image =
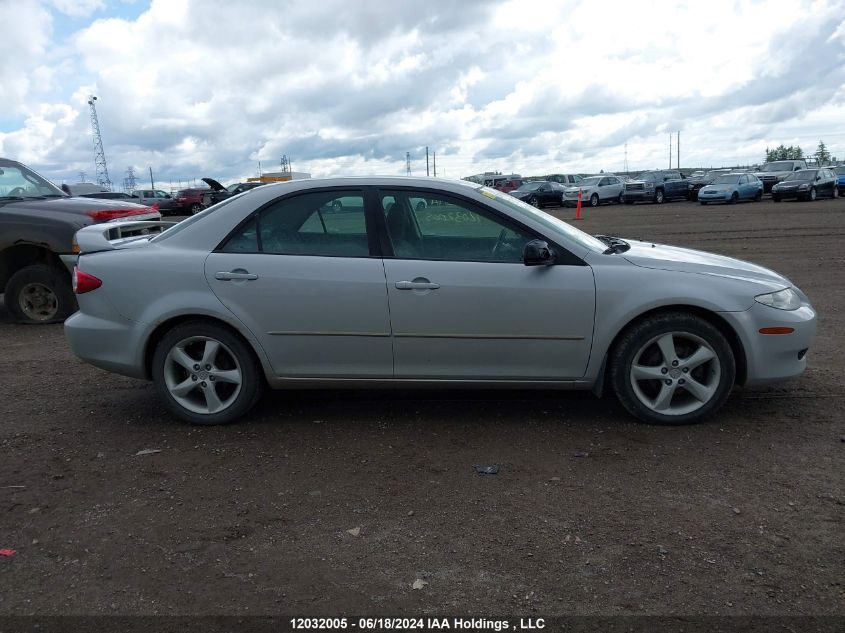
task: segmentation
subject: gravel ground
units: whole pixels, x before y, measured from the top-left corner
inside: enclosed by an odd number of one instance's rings
[[[112,375],[75,360],[58,326],[15,326],[0,302],[0,501],[0,548],[16,549],[14,556],[0,556],[0,614],[406,614],[694,614],[845,615],[845,591],[843,345],[845,297],[845,199],[812,203],[759,203],[720,207],[684,203],[589,208],[577,226],[586,230],[694,247],[748,259],[784,272],[810,296],[820,314],[820,331],[805,374],[793,383],[753,390],[738,388],[716,419],[691,427],[652,427],[635,423],[612,398],[558,392],[274,392],[241,423],[221,428],[192,428],[166,415],[150,384]],[[475,475],[472,464],[499,464],[497,475]],[[573,209],[549,209],[552,214],[573,219]]]

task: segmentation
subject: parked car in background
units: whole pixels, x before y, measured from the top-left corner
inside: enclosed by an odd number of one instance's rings
[[[361,177],[295,181],[270,185],[226,201],[150,239],[114,241],[107,227],[87,227],[76,233],[81,252],[74,274],[80,310],[65,322],[65,335],[72,351],[83,360],[111,372],[151,381],[171,413],[194,424],[221,424],[240,418],[258,401],[264,388],[419,386],[509,388],[533,384],[548,388],[589,390],[607,384],[630,414],[654,424],[692,423],[720,409],[735,384],[766,384],[802,374],[816,331],[816,315],[807,297],[784,276],[752,263],[695,250],[605,236],[591,236],[504,193],[472,183],[421,178]],[[357,200],[348,214],[323,214],[340,197]],[[414,210],[414,199],[432,201],[421,213]]]
[[[176,193],[174,200],[173,211],[178,214],[196,214],[205,208],[203,204],[203,195],[210,190],[204,187],[202,188],[188,188],[180,190]]]
[[[147,189],[141,189],[133,192],[132,197],[135,201],[142,205],[151,206],[159,210],[164,215],[174,214],[175,208],[175,201],[171,195],[163,190]]]
[[[133,201],[135,199],[130,194],[123,192],[94,192],[96,193],[79,194],[79,197],[102,199],[125,200]]]
[[[787,198],[796,198],[800,200],[814,200],[818,197],[827,197],[834,198],[838,197],[840,192],[837,174],[830,168],[822,168],[820,169],[805,169],[790,174],[782,181],[776,184],[772,189],[772,198],[776,203]]]
[[[655,170],[641,173],[637,178],[626,183],[623,194],[623,201],[627,204],[633,204],[638,201],[659,203],[676,198],[684,198],[689,199],[690,194],[687,181],[680,172],[671,170]]]
[[[563,203],[564,187],[559,183],[546,181],[532,181],[524,183],[521,187],[510,192],[510,195],[531,205],[538,208],[545,206],[552,205],[561,206]]]
[[[5,306],[16,321],[23,323],[52,323],[62,320],[76,309],[70,274],[76,261],[73,240],[74,233],[84,226],[130,217],[136,220],[160,220],[160,213],[150,208],[122,200],[105,200],[71,196],[19,162],[0,158],[0,293],[4,294]]]
[[[834,167],[831,168],[837,176],[837,179],[840,192],[845,191],[845,164],[840,166]]]
[[[701,173],[697,176],[690,176],[687,180],[687,184],[689,195],[689,199],[694,201],[698,199],[698,192],[705,186],[712,183],[719,176],[731,173],[732,170],[728,169],[718,169]]]
[[[594,176],[583,179],[578,185],[566,187],[564,194],[564,206],[576,206],[580,190],[582,204],[594,207],[607,202],[622,202],[622,195],[624,188],[624,183],[618,177],[610,175]]]
[[[110,191],[107,188],[95,183],[85,182],[80,182],[76,183],[63,183],[60,188],[66,193],[71,196],[79,196],[94,193],[101,193]]]
[[[525,181],[520,178],[514,178],[510,179],[507,179],[503,181],[500,181],[498,185],[494,187],[498,190],[504,193],[509,193],[514,190],[517,189],[523,185]]]
[[[263,182],[246,182],[234,183],[225,187],[215,179],[209,178],[201,178],[205,183],[209,185],[210,189],[204,192],[202,198],[202,203],[203,207],[207,207],[217,203],[230,197],[241,193],[267,184]]]
[[[759,170],[753,173],[763,182],[765,194],[770,192],[775,185],[783,180],[795,171],[807,169],[806,161],[802,159],[794,160],[782,160],[765,163]]]
[[[556,182],[565,186],[571,186],[578,185],[583,179],[582,175],[574,174],[553,174],[546,177],[545,180],[552,182]]]
[[[698,193],[698,200],[702,206],[713,202],[718,202],[734,204],[742,200],[761,201],[763,193],[763,184],[754,174],[742,173],[729,173],[717,177],[709,184],[700,189]]]

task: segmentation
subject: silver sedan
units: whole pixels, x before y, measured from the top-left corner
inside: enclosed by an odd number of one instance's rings
[[[163,400],[174,414],[197,425],[229,422],[246,413],[266,388],[408,386],[591,389],[599,395],[607,384],[631,415],[653,423],[689,423],[714,412],[726,401],[734,384],[758,384],[791,378],[803,372],[816,328],[816,315],[806,296],[781,274],[747,262],[688,249],[587,234],[504,193],[471,183],[418,178],[373,177],[321,179],[267,185],[228,199],[154,236],[121,238],[121,225],[85,227],[76,236],[81,252],[73,278],[80,309],[65,322],[65,333],[72,349],[82,360],[116,373],[152,381]]]

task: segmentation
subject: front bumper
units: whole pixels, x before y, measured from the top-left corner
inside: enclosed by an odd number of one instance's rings
[[[797,310],[790,311],[780,310],[755,302],[751,308],[743,312],[719,313],[727,320],[732,323],[741,340],[746,356],[746,385],[760,385],[783,381],[799,376],[805,370],[807,362],[807,351],[815,339],[817,327],[817,316],[811,305],[805,301]],[[795,330],[789,334],[761,334],[760,328],[790,327]]]
[[[623,194],[623,201],[653,201],[655,194],[655,190],[641,190],[625,191]]]
[[[776,196],[780,199],[803,199],[809,196],[809,190],[788,189],[790,190],[785,190],[771,191],[772,196]]]
[[[698,200],[701,202],[724,202],[730,199],[731,192],[722,191],[716,192],[705,192],[699,191],[698,196]]]

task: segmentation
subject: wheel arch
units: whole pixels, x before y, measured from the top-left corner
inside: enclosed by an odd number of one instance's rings
[[[172,316],[158,324],[152,331],[147,338],[144,348],[143,366],[144,370],[144,377],[149,380],[152,378],[152,363],[156,348],[158,344],[168,331],[181,324],[192,321],[203,321],[224,327],[241,340],[254,355],[262,369],[266,371],[266,365],[261,351],[256,348],[256,342],[231,323],[221,318],[205,314],[195,314],[191,313]]]
[[[48,265],[59,270],[69,278],[69,273],[57,255],[47,247],[29,243],[19,243],[0,251],[0,293],[4,290],[9,279],[18,271],[28,266],[39,264]]]
[[[601,372],[597,381],[599,395],[603,390],[607,376],[606,367],[608,360],[614,352],[623,334],[634,325],[658,314],[683,312],[700,317],[718,329],[726,337],[734,356],[736,367],[735,384],[743,385],[747,378],[747,359],[745,349],[739,336],[732,326],[725,319],[715,312],[702,307],[688,304],[672,304],[652,308],[629,319],[616,333],[606,351],[601,367]]]

